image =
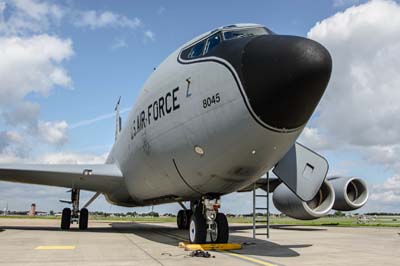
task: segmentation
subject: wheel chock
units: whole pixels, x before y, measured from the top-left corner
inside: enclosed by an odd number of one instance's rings
[[[243,245],[236,243],[216,243],[196,244],[191,244],[187,242],[180,242],[179,245],[180,248],[184,248],[186,251],[203,250],[213,250],[217,251],[222,250],[234,250],[241,249]]]

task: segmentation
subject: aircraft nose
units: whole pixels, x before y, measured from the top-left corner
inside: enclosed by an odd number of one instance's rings
[[[243,86],[255,115],[268,125],[278,129],[295,129],[305,124],[311,116],[324,92],[330,78],[332,67],[332,59],[327,49],[317,42],[302,37],[275,35],[266,35],[253,38],[245,47],[242,56],[242,67]]]

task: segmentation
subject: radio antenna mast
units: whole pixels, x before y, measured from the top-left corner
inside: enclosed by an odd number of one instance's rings
[[[116,116],[116,120],[115,135],[115,141],[117,141],[118,136],[121,130],[121,123],[120,110],[119,108],[120,104],[121,96],[120,96],[117,103],[115,107]]]

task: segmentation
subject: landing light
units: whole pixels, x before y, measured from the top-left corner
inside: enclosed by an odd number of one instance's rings
[[[204,152],[203,148],[197,145],[194,147],[194,148],[195,151],[198,155],[203,156],[205,152]]]
[[[251,153],[253,155],[257,154],[256,153],[256,150],[252,150]]]

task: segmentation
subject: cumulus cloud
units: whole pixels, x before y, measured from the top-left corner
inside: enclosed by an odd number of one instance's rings
[[[45,34],[38,34],[30,36],[14,36],[0,37],[0,56],[2,59],[0,62],[0,108],[1,116],[6,124],[11,129],[7,133],[17,129],[24,135],[26,140],[24,143],[16,142],[15,139],[3,138],[3,142],[7,141],[7,152],[8,156],[17,156],[26,155],[29,150],[30,141],[35,137],[45,143],[59,145],[67,142],[67,126],[66,122],[39,121],[40,105],[32,102],[26,101],[27,96],[34,93],[44,96],[49,95],[50,91],[58,87],[72,88],[72,80],[63,66],[63,63],[69,59],[73,54],[72,41],[68,39],[62,39],[58,37]]]
[[[372,201],[383,202],[383,203],[395,206],[400,202],[400,178],[399,174],[389,178],[382,184],[373,186],[372,189],[371,197],[370,198]]]
[[[0,135],[0,153],[2,162],[8,161],[12,162],[28,158],[32,147],[38,144],[59,145],[67,142],[67,123],[63,121],[39,121],[40,104],[26,100],[29,95],[47,96],[56,88],[72,88],[72,79],[64,67],[64,63],[72,57],[74,53],[72,41],[47,33],[51,25],[60,20],[64,15],[64,9],[57,5],[41,1],[31,0],[12,0],[5,2],[0,2],[0,104],[0,114],[4,127]]]
[[[79,12],[76,19],[74,24],[79,27],[88,27],[91,29],[95,29],[109,27],[116,27],[129,28],[133,29],[139,27],[141,23],[140,19],[136,17],[132,19],[127,17],[110,11],[106,11],[100,12],[93,10],[85,11]]]
[[[30,17],[34,19],[39,20],[43,18],[45,16],[51,16],[59,19],[63,16],[63,12],[60,7],[54,4],[50,4],[45,2],[41,2],[33,0],[15,0],[11,1],[15,6],[15,7],[21,11],[22,11]]]
[[[332,148],[332,147],[325,137],[323,137],[318,128],[310,127],[305,127],[299,139],[299,142],[306,146],[316,150],[320,150]]]
[[[314,138],[316,143],[328,143],[337,147],[345,147],[362,154],[369,162],[382,165],[397,174],[388,179],[383,186],[372,191],[371,198],[400,202],[398,191],[392,190],[387,184],[397,182],[400,171],[398,160],[400,156],[400,89],[400,6],[397,2],[388,0],[374,0],[366,3],[351,7],[317,23],[308,33],[308,37],[322,43],[331,53],[333,60],[333,73],[327,90],[317,110],[318,114],[313,121],[313,127],[317,128],[316,132],[305,131],[305,137]]]
[[[329,86],[318,110],[317,124],[322,128],[339,139],[354,145],[364,146],[377,145],[388,145],[400,142],[400,104],[400,90],[396,89],[400,86],[400,6],[394,1],[372,1],[368,3],[350,8],[318,23],[309,32],[307,36],[320,42],[328,48],[333,58],[333,72]],[[392,18],[391,23],[387,23],[387,17]]]
[[[28,37],[4,37],[0,38],[0,56],[2,59],[0,62],[0,105],[5,105],[16,101],[20,101],[27,95],[32,92],[36,92],[46,96],[55,86],[72,87],[72,81],[67,72],[62,66],[62,63],[70,58],[73,54],[72,41],[68,39],[62,39],[44,34]]]
[[[14,131],[0,131],[0,153],[4,151],[11,143],[21,143],[22,141],[22,137],[18,132]]]
[[[64,9],[59,5],[47,3],[42,1],[30,0],[10,0],[6,2],[0,1],[0,30],[3,34],[10,35],[32,33],[39,33],[48,30],[52,23],[57,23],[61,20],[65,13]],[[4,13],[6,9],[10,9],[9,15],[5,16]]]
[[[50,144],[53,144],[58,145],[66,143],[68,138],[67,137],[67,131],[68,125],[66,121],[39,121],[38,126],[38,132],[40,137],[46,142]]]

